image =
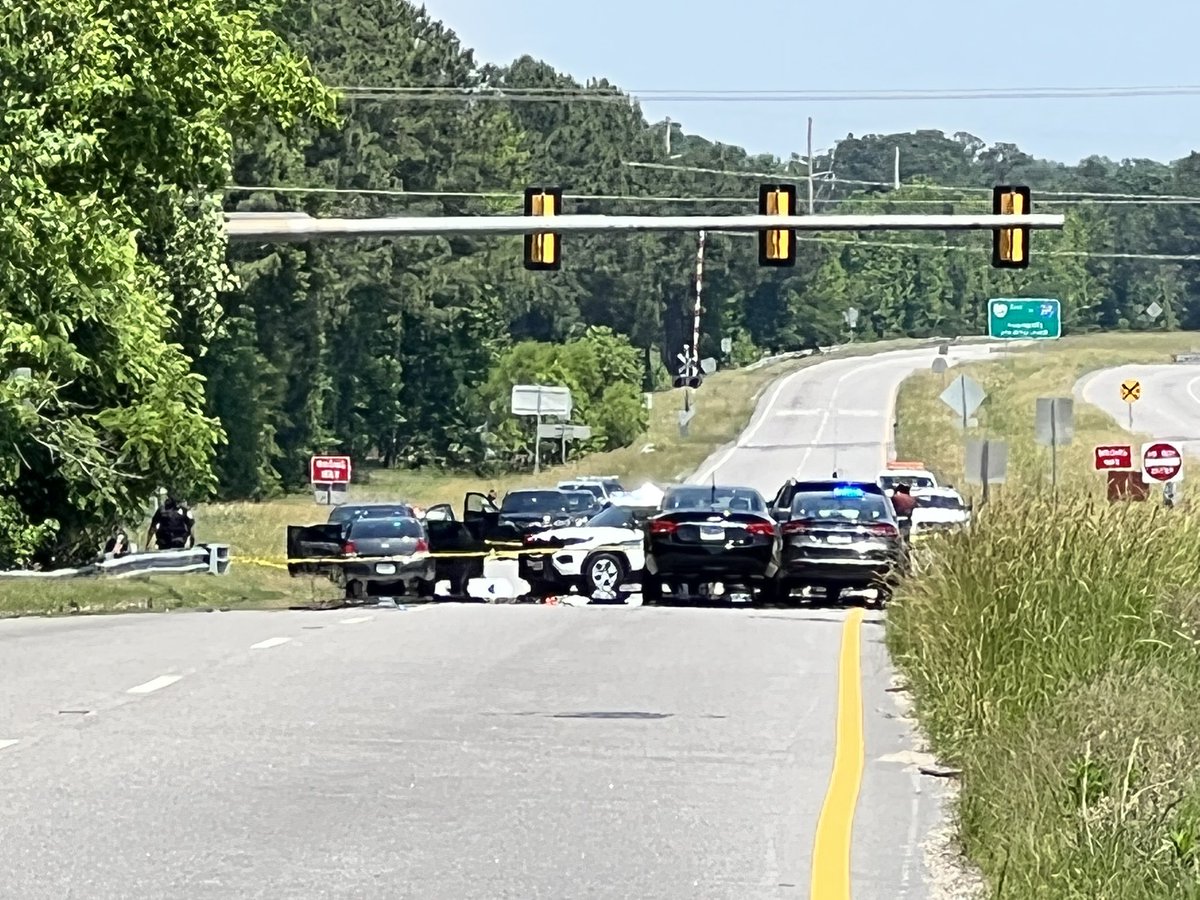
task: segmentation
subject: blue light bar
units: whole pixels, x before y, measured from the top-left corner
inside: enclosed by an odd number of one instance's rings
[[[839,486],[834,488],[833,493],[834,497],[857,498],[862,498],[866,493],[860,488],[852,486]]]

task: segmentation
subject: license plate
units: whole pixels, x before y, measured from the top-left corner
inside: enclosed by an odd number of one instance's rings
[[[848,544],[852,543],[852,538],[844,535],[830,535],[827,541],[831,544]]]
[[[724,539],[724,528],[719,525],[700,525],[699,531],[701,540],[714,541]]]
[[[539,559],[532,559],[528,561],[529,569],[536,571],[541,571],[543,568],[543,561]]]
[[[395,564],[389,563],[378,563],[376,566],[376,573],[382,575],[388,575],[395,574],[396,570]]]

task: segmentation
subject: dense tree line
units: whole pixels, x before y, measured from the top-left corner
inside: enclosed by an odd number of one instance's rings
[[[283,0],[265,22],[211,0],[137,0],[123,19],[92,16],[82,2],[41,3],[3,20],[9,38],[0,57],[7,84],[0,176],[2,368],[0,383],[0,561],[84,546],[113,515],[139,510],[158,484],[197,496],[262,498],[303,484],[309,453],[342,450],[391,465],[475,468],[518,464],[532,425],[505,416],[505,391],[513,378],[572,384],[595,450],[627,443],[645,424],[640,392],[669,384],[669,367],[690,334],[696,235],[569,236],[560,273],[524,272],[519,239],[437,238],[232,246],[226,266],[219,211],[294,209],[322,216],[517,213],[524,185],[563,186],[570,212],[750,212],[763,176],[803,183],[805,164],[756,155],[645,118],[637,104],[604,80],[583,85],[529,56],[501,66],[480,63],[449,29],[412,4],[390,0]],[[1035,233],[1033,268],[1016,274],[991,270],[986,234],[918,234],[804,237],[794,270],[760,269],[752,237],[709,235],[701,352],[728,365],[848,337],[843,312],[859,309],[857,338],[981,332],[986,298],[1019,294],[1062,298],[1067,329],[1200,327],[1200,282],[1185,260],[1127,258],[1120,254],[1191,255],[1195,214],[1190,204],[1107,203],[1089,193],[1200,195],[1200,154],[1172,164],[1092,158],[1073,167],[1031,158],[1009,143],[989,146],[969,134],[920,133],[848,137],[816,162],[816,212],[986,211],[992,183],[1030,183],[1039,210],[1065,209],[1071,218],[1063,234]],[[496,100],[496,91],[603,91],[603,101]],[[431,85],[477,89],[481,98],[396,93],[395,88]],[[1154,323],[1140,313],[1153,300],[1165,310]],[[164,17],[170,18],[174,41],[159,41]],[[902,185],[891,184],[897,147]]]

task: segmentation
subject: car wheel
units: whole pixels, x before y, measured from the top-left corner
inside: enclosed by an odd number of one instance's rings
[[[625,562],[616,554],[604,552],[594,555],[586,561],[583,571],[584,588],[589,595],[602,594],[616,598],[625,577]]]
[[[345,595],[346,599],[357,600],[365,600],[367,597],[367,588],[366,583],[360,580],[350,580],[345,587]]]

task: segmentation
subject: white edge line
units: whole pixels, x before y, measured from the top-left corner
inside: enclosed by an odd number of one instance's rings
[[[169,686],[181,680],[182,676],[178,675],[163,675],[144,683],[129,689],[126,693],[133,694],[147,694]]]
[[[4,739],[0,741],[0,750],[6,749],[15,745],[20,742],[16,739]]]
[[[363,616],[358,616],[340,620],[339,624],[350,625],[360,624],[371,620],[374,616],[367,615]]]
[[[293,640],[288,637],[276,637],[261,641],[250,646],[250,650],[268,649],[285,644]]]

